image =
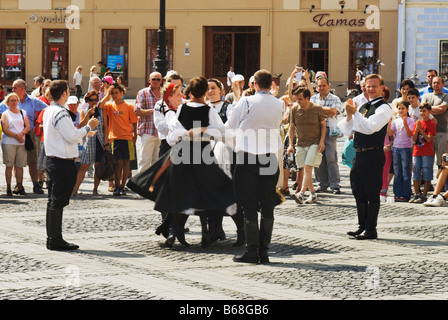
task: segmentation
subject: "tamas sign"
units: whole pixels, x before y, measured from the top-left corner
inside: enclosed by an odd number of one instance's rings
[[[368,29],[380,29],[380,20],[379,7],[371,5],[366,8],[365,13],[372,14],[365,19],[363,18],[335,18],[330,15],[332,14],[326,13],[317,14],[313,17],[313,21],[320,27],[365,27]]]

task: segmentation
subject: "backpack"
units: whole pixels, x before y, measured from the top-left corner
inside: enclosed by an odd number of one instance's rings
[[[111,177],[114,175],[115,171],[116,161],[112,153],[109,149],[104,149],[104,153],[102,159],[99,164],[95,171],[95,175],[101,180],[106,181]]]

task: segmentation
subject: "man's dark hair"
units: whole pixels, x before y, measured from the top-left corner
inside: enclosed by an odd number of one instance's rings
[[[297,95],[302,94],[304,98],[309,98],[311,97],[311,93],[309,89],[305,87],[298,87],[294,89],[292,93],[293,95]]]
[[[257,83],[260,89],[270,89],[272,82],[272,75],[269,71],[265,70],[262,69],[262,70],[257,71],[254,75],[255,82]]]
[[[183,77],[180,75],[176,73],[175,73],[171,75],[170,75],[167,80],[167,82],[171,82],[173,80],[181,80],[182,85],[184,82]]]
[[[437,77],[438,75],[438,71],[434,69],[428,69],[426,73],[433,73],[434,72]]]
[[[50,87],[50,93],[54,101],[57,101],[62,97],[63,93],[70,89],[67,81],[65,80],[55,80],[51,82]]]
[[[109,90],[117,89],[121,92],[124,93],[124,89],[123,86],[117,83],[113,83],[111,86],[111,89]]]

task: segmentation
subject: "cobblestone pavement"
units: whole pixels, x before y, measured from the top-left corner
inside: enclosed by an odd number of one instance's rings
[[[346,236],[346,232],[356,228],[356,210],[348,179],[348,168],[341,165],[342,195],[320,194],[318,204],[298,205],[290,198],[275,210],[275,223],[270,253],[271,265],[236,264],[231,259],[244,249],[231,246],[237,235],[231,218],[224,218],[224,228],[228,238],[205,248],[200,247],[200,225],[198,217],[190,217],[187,222],[190,232],[185,236],[192,246],[184,247],[176,243],[172,249],[160,248],[163,237],[155,235],[154,230],[160,220],[160,214],[154,211],[152,201],[134,198],[133,194],[114,198],[107,190],[107,183],[102,182],[100,186],[101,197],[91,197],[93,178],[86,178],[80,188],[82,192],[64,211],[63,232],[66,239],[79,245],[80,249],[73,252],[54,252],[46,249],[45,215],[46,195],[34,195],[26,168],[25,173],[25,187],[29,193],[26,197],[20,196],[6,197],[4,178],[0,180],[0,299],[27,300],[31,299],[182,300],[304,300],[413,299],[448,299],[448,208],[427,208],[420,204],[386,203],[381,206],[378,229],[380,239],[371,241],[357,241]],[[339,157],[345,140],[339,139]]]

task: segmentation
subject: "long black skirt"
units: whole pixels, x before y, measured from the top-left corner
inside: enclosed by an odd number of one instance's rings
[[[173,148],[164,154],[154,165],[134,176],[127,182],[127,187],[143,197],[155,202],[154,209],[160,212],[170,213],[194,213],[189,211],[192,209],[198,211],[224,211],[236,202],[232,181],[217,164],[216,161],[208,164],[202,162],[196,164],[192,162],[186,163],[174,161],[167,168],[156,180],[152,193],[149,189],[153,182],[159,171],[174,153],[180,149]]]

